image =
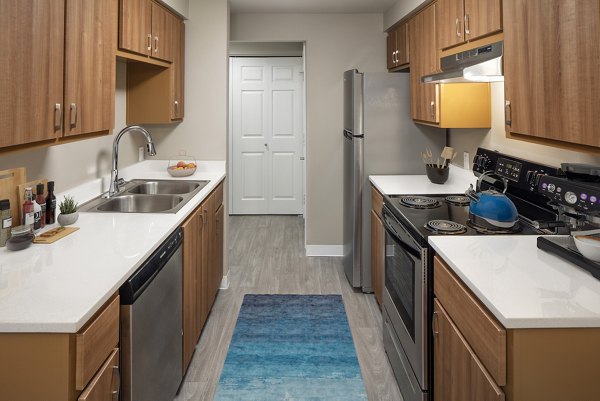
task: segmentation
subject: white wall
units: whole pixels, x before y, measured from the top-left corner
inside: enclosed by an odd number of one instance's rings
[[[384,30],[386,30],[394,24],[409,14],[414,10],[432,1],[430,0],[398,0],[393,6],[384,13],[383,24]]]
[[[232,41],[229,45],[229,56],[236,56],[268,57],[272,56],[279,57],[303,57],[303,42],[236,42]]]
[[[177,13],[183,17],[187,19],[189,16],[189,0],[158,0],[161,2],[169,8]],[[191,0],[194,1],[196,0]]]
[[[277,41],[305,41],[307,129],[306,180],[306,239],[307,245],[339,245],[343,244],[342,231],[342,208],[343,120],[343,72],[354,67],[362,71],[386,71],[386,43],[383,31],[381,14],[232,14],[231,19],[231,40],[260,42]]]
[[[471,158],[479,146],[545,164],[559,166],[563,162],[574,162],[600,165],[600,155],[596,155],[566,150],[559,148],[506,138],[504,123],[504,83],[493,83],[492,88],[492,129],[451,129],[450,144],[460,152],[455,161],[457,165],[462,165],[463,150],[470,152]]]

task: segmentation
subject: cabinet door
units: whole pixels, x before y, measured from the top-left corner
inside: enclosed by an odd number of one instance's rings
[[[465,39],[469,40],[473,40],[486,35],[502,30],[502,20],[501,16],[502,10],[502,5],[501,0],[464,0],[464,27]]]
[[[117,5],[114,1],[98,0],[81,1],[77,0],[67,0],[65,43],[65,96],[64,135],[67,136],[111,130],[114,126],[114,109],[116,65],[115,54],[117,35]]]
[[[184,115],[184,69],[185,47],[185,25],[183,20],[177,19],[172,25],[172,32],[171,39],[173,55],[173,62],[171,66],[171,89],[172,96],[171,101],[171,119],[176,120],[183,119]]]
[[[119,355],[119,348],[113,350],[109,357],[86,388],[79,397],[77,401],[112,401],[118,398],[120,388]]]
[[[152,2],[151,5],[152,10],[151,14],[152,26],[152,41],[153,39],[151,57],[167,61],[173,61],[173,55],[171,38],[173,25],[176,22],[177,18],[164,8],[156,3]]]
[[[119,48],[128,51],[144,55],[150,55],[152,47],[152,38],[151,17],[152,13],[151,2],[148,0],[120,0],[119,25]]]
[[[193,355],[196,343],[200,333],[199,328],[199,312],[198,293],[200,292],[198,286],[198,269],[199,265],[198,261],[201,256],[199,230],[201,211],[193,213],[182,225],[184,237],[183,248],[183,371],[186,371]]]
[[[396,48],[397,52],[396,55],[397,65],[399,66],[408,64],[410,61],[408,24],[404,23],[398,27],[396,31]]]
[[[25,0],[14,1],[2,0],[0,16],[0,46],[2,50],[0,58],[0,121],[0,147],[4,147],[52,139],[60,136],[62,132],[64,53],[65,0],[47,0],[43,1]]]
[[[437,49],[444,49],[464,42],[465,41],[463,26],[464,13],[463,0],[438,0],[436,4],[436,19],[435,19],[437,35]]]
[[[223,278],[223,268],[224,236],[224,207],[221,203],[215,213],[215,227],[214,236],[215,246],[213,276],[213,292],[216,296],[219,290],[222,278]]]
[[[396,29],[392,31],[388,32],[386,41],[387,47],[387,69],[390,70],[396,67],[396,34],[397,36]]]
[[[494,382],[464,338],[436,298],[434,304],[433,330],[434,342],[434,392],[436,401],[505,401],[505,394]]]
[[[598,147],[600,146],[600,103],[597,98],[600,91],[600,45],[600,3],[596,0],[565,1],[561,0],[504,0],[503,5],[505,56],[505,98],[507,102],[506,115],[507,130],[512,133]]]
[[[421,82],[421,77],[427,74],[437,71],[439,63],[435,32],[435,4],[426,8],[410,20],[409,25],[409,34],[411,61],[411,115],[414,120],[430,123],[437,123],[439,120],[437,98],[437,84],[425,84]]]
[[[381,220],[375,211],[371,209],[371,268],[373,289],[375,297],[379,305],[382,305],[383,268],[383,241],[382,234],[383,228]]]

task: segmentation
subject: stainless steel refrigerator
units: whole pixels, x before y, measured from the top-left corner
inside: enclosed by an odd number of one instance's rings
[[[361,73],[356,70],[349,70],[344,73],[344,140],[343,227],[344,255],[343,262],[346,275],[352,287],[360,288],[365,292],[372,292],[372,285],[370,263],[370,211],[371,205],[369,175],[402,174],[425,174],[425,167],[421,157],[421,152],[428,148],[438,155],[445,144],[445,131],[441,129],[415,124],[410,116],[410,92],[409,73]]]

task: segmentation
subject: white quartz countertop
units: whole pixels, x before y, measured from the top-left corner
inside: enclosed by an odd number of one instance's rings
[[[425,195],[448,194],[454,194],[465,193],[471,183],[475,185],[477,179],[471,170],[467,170],[450,164],[449,179],[443,184],[434,184],[428,179],[426,175],[375,175],[369,177],[371,182],[382,194],[391,195]]]
[[[26,250],[15,252],[0,248],[0,332],[51,332],[76,333],[96,311],[108,300],[142,263],[185,219],[225,177],[225,161],[199,162],[197,170],[193,176],[177,179],[186,180],[211,180],[208,184],[175,214],[81,213],[74,226],[81,227],[78,231],[52,244],[33,244]],[[142,162],[121,170],[119,176],[125,179],[175,179],[166,172],[167,161],[152,160]],[[80,204],[100,194],[106,187],[106,180],[99,179],[64,192],[75,196]],[[57,201],[62,200],[62,194],[57,194]],[[45,231],[54,227],[48,225]]]
[[[514,236],[430,236],[429,242],[435,250],[480,300],[506,328],[556,328],[579,327],[600,327],[600,282],[586,271],[551,254],[537,248],[537,236]]]

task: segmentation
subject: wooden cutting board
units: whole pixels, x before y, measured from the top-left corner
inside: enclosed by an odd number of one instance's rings
[[[31,181],[22,183],[17,186],[17,190],[19,202],[21,206],[24,200],[25,189],[31,186],[32,190],[33,199],[35,200],[36,194],[36,185],[40,183],[44,183],[44,198],[46,197],[47,191],[47,185],[48,179],[39,179]],[[18,206],[19,218],[19,224],[14,224],[13,221],[13,226],[19,225],[23,218],[22,213],[22,207]],[[12,201],[11,203],[11,209],[12,207]]]
[[[37,235],[33,242],[41,244],[49,244],[53,243],[66,236],[80,229],[77,227],[57,227],[53,229],[45,232],[39,235]]]
[[[26,181],[26,169],[22,167],[0,171],[0,199],[9,199],[10,203],[12,217],[13,221],[12,225],[16,226],[20,225],[20,218],[21,202],[18,201],[18,186]]]

